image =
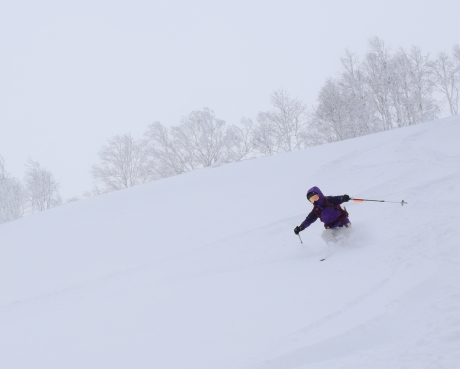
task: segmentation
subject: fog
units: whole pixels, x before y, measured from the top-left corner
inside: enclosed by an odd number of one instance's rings
[[[338,72],[342,55],[347,47],[361,56],[365,51],[370,37],[378,36],[394,48],[418,45],[426,52],[450,51],[453,45],[459,43],[458,20],[460,5],[459,1],[346,1],[229,1],[225,2],[209,1],[88,1],[70,2],[48,1],[40,2],[26,1],[4,2],[0,7],[0,154],[5,158],[8,170],[21,179],[25,163],[30,156],[51,171],[61,184],[61,194],[65,198],[80,194],[92,186],[90,167],[98,162],[97,152],[110,136],[130,132],[139,138],[151,122],[158,121],[165,125],[174,125],[192,111],[209,106],[219,118],[236,125],[242,116],[253,117],[260,111],[269,109],[269,95],[280,87],[312,106],[317,94],[326,79]]]

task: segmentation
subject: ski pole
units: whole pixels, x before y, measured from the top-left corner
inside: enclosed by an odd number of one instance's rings
[[[355,202],[362,202],[366,201],[379,202],[398,203],[399,203],[403,206],[405,204],[409,204],[403,200],[401,202],[397,201],[378,200],[365,199],[351,198],[349,198]]]
[[[300,236],[300,234],[298,234],[301,244],[303,244],[302,240]]]

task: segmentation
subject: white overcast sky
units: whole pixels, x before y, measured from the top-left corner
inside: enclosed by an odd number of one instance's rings
[[[242,116],[255,117],[258,111],[269,109],[269,96],[276,89],[282,87],[311,106],[315,103],[316,96],[325,79],[337,73],[340,67],[339,59],[347,47],[361,56],[366,52],[369,37],[378,36],[394,49],[418,45],[426,52],[450,51],[453,45],[460,43],[460,0],[313,1],[291,0],[276,1],[132,0],[13,1],[5,0],[0,3],[0,153],[6,160],[8,170],[16,177],[23,178],[25,162],[29,156],[51,171],[61,184],[61,193],[65,199],[92,188],[91,165],[98,162],[97,152],[110,136],[130,132],[139,138],[151,122],[158,121],[169,126],[178,124],[182,116],[204,107],[212,108],[218,117],[231,124],[237,124]]]

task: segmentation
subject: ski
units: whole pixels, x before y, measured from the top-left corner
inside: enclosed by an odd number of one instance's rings
[[[327,255],[320,259],[319,261],[324,261],[328,259],[329,257],[333,255],[333,253],[331,253]]]

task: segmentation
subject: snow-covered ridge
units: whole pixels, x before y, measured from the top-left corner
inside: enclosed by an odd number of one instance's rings
[[[460,118],[456,117],[275,156],[201,170],[59,207],[0,226],[0,338],[0,363],[3,368],[354,368],[451,368],[460,367],[460,263],[458,215],[460,200]],[[407,206],[380,203],[346,204],[355,232],[347,245],[333,248],[334,253],[325,263],[318,260],[328,251],[319,236],[322,230],[320,222],[302,232],[303,246],[292,232],[312,208],[305,198],[306,190],[316,184],[326,193],[409,202]]]

